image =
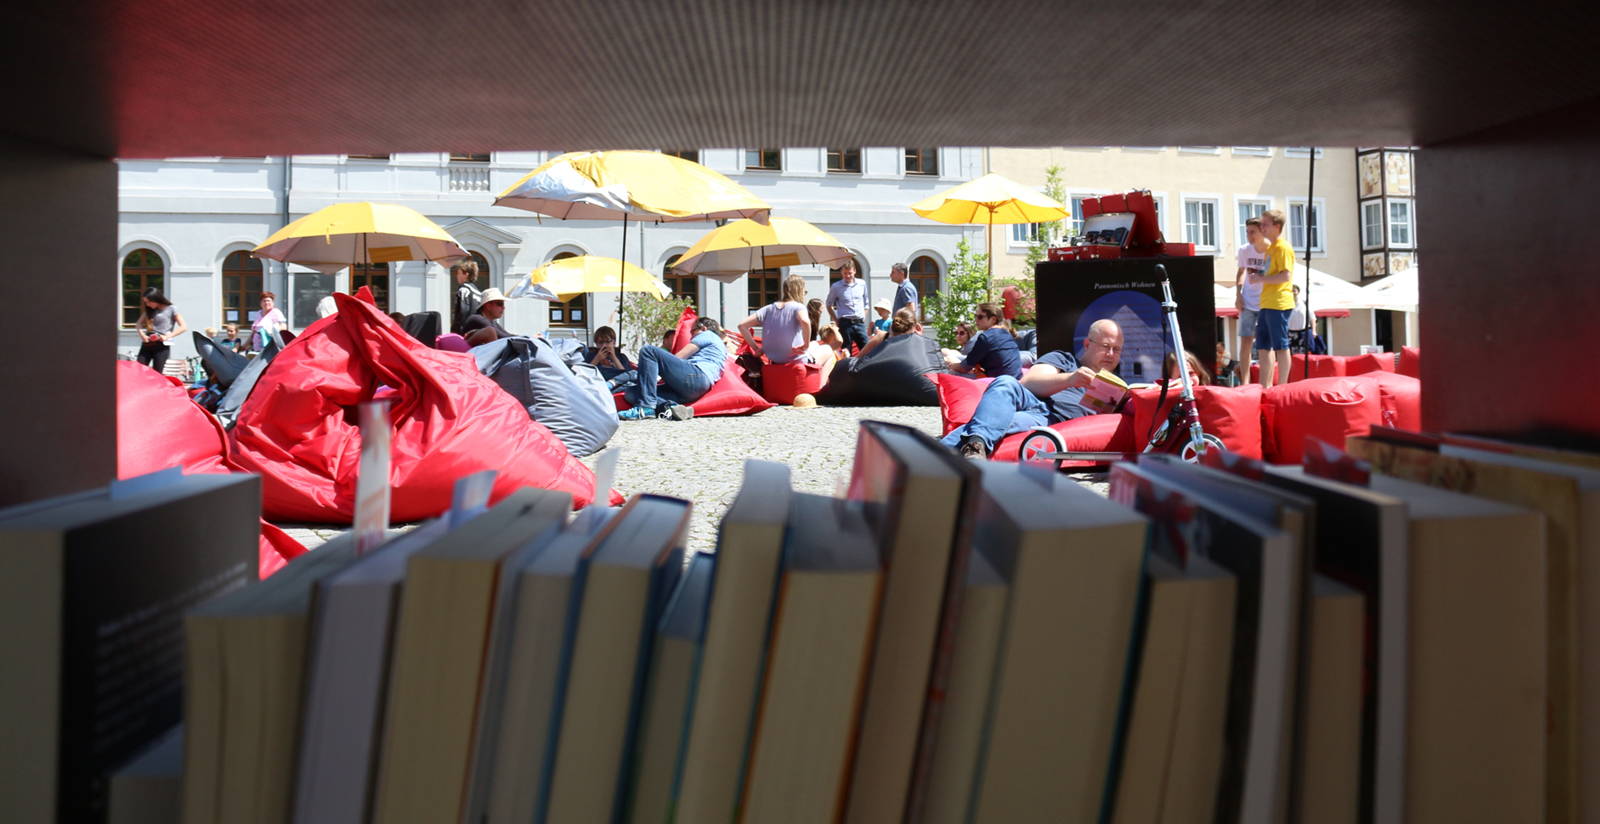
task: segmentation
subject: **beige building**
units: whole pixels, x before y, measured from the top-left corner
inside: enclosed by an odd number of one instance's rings
[[[1048,167],[1061,166],[1061,183],[1073,212],[1074,229],[1082,224],[1081,200],[1088,197],[1148,188],[1156,201],[1163,236],[1170,241],[1196,243],[1196,255],[1214,255],[1216,282],[1231,285],[1235,282],[1237,249],[1244,240],[1244,221],[1268,209],[1280,209],[1289,217],[1288,238],[1299,256],[1306,245],[1307,192],[1310,181],[1310,154],[1307,148],[1260,147],[1172,146],[1164,147],[1065,147],[1036,149],[988,148],[987,170],[1032,187],[1044,189]],[[1315,169],[1315,191],[1310,210],[1312,266],[1319,271],[1353,283],[1361,283],[1363,261],[1355,150],[1350,148],[1318,148]],[[1009,278],[1026,272],[1026,256],[1037,226],[995,226],[995,275]],[[1353,354],[1372,339],[1370,311],[1358,310],[1363,315],[1319,324],[1335,353]],[[1220,332],[1231,339],[1237,332],[1232,320],[1219,322]],[[1399,339],[1415,343],[1415,329],[1397,330]]]

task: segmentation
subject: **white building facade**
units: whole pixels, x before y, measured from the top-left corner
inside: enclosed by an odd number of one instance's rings
[[[160,287],[194,331],[235,322],[247,331],[263,291],[273,292],[295,331],[316,320],[314,306],[324,295],[370,285],[385,312],[439,311],[447,322],[453,284],[446,269],[435,264],[402,262],[324,275],[296,266],[251,258],[250,250],[289,222],[335,203],[367,201],[398,204],[417,210],[449,231],[481,263],[480,284],[505,290],[533,269],[565,254],[623,256],[623,227],[620,221],[561,221],[491,204],[495,195],[557,152],[505,152],[489,155],[417,154],[127,160],[119,162],[119,266],[122,295],[120,352],[137,351],[138,294],[149,284]],[[981,228],[939,224],[915,216],[909,204],[982,174],[983,150],[976,148],[885,148],[709,149],[680,153],[726,175],[771,204],[774,215],[801,218],[830,233],[854,251],[875,298],[890,296],[890,265],[905,262],[922,292],[940,289],[963,236],[981,247]],[[772,300],[787,273],[805,276],[811,298],[824,295],[830,274],[823,267],[799,266],[747,276],[725,286],[709,279],[668,278],[676,293],[693,300],[701,313],[736,324],[753,306]],[[616,295],[596,293],[566,304],[510,300],[504,324],[514,333],[589,336],[597,326],[615,323]],[[714,224],[629,224],[625,259],[659,275]],[[173,344],[175,357],[194,354],[186,336]]]

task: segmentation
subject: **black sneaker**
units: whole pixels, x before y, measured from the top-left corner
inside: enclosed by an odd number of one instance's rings
[[[657,410],[657,417],[665,420],[680,421],[684,421],[692,419],[694,415],[693,409],[685,405],[677,404],[662,404]]]
[[[979,437],[969,435],[959,444],[958,453],[964,458],[982,460],[987,458],[988,450],[983,440]]]

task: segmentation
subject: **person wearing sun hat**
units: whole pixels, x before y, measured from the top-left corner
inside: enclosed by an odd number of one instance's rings
[[[505,311],[505,297],[499,289],[491,287],[482,291],[480,303],[477,309],[463,321],[461,334],[471,346],[475,346],[512,336],[499,322]]]
[[[873,327],[874,333],[879,332],[889,332],[892,321],[892,305],[889,299],[885,298],[877,301],[874,305],[874,310],[877,312],[879,319],[873,323]]]

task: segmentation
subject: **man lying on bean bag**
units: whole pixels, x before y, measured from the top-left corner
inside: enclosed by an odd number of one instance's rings
[[[693,417],[693,410],[688,406],[701,398],[718,382],[727,363],[727,351],[721,336],[721,327],[714,318],[700,317],[695,320],[692,327],[693,336],[689,343],[675,353],[656,346],[644,346],[638,356],[637,383],[627,389],[626,399],[634,406],[616,414],[621,421],[632,421],[665,418],[673,420],[686,420]]]
[[[1061,349],[1044,354],[1018,379],[1005,376],[994,379],[985,390],[970,421],[949,433],[942,441],[965,457],[986,458],[1005,435],[1088,415],[1092,412],[1078,403],[1099,370],[1114,371],[1120,362],[1123,339],[1121,328],[1111,319],[1103,319],[1091,325],[1086,336],[1081,360]]]

